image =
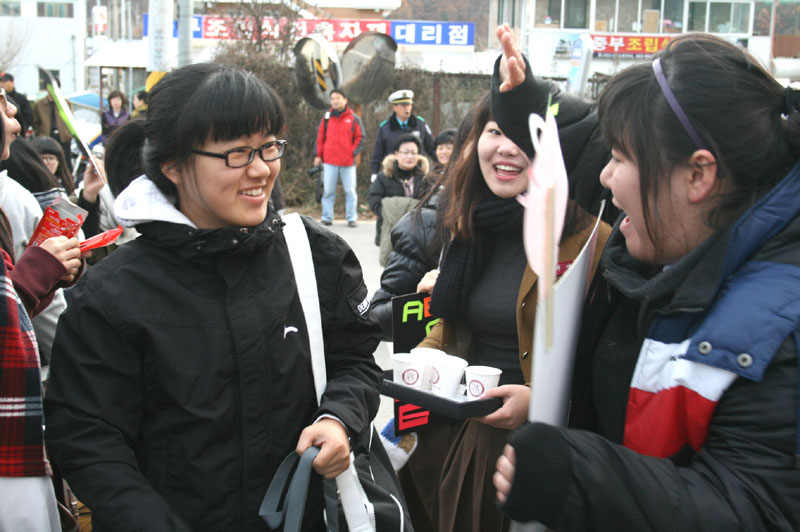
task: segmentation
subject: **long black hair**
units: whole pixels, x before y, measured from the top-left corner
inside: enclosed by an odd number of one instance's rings
[[[750,206],[781,179],[797,160],[800,143],[800,113],[786,103],[786,90],[743,48],[720,38],[704,34],[690,34],[676,37],[657,55],[668,86],[704,144],[716,159],[718,179],[729,183],[707,215],[706,224],[717,229],[722,228]],[[651,225],[658,219],[657,197],[668,188],[672,171],[685,163],[698,148],[670,106],[657,80],[652,63],[646,62],[629,67],[612,78],[601,95],[598,108],[601,133],[610,146],[636,163],[639,171],[641,202],[648,232],[655,243],[659,240]]]
[[[145,140],[145,117],[127,121],[114,130],[110,138],[104,154],[104,164],[108,185],[114,197],[118,196],[132,181],[143,174],[142,148]]]

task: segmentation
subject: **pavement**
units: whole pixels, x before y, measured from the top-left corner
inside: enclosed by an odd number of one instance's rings
[[[343,238],[350,246],[361,264],[364,279],[371,297],[380,286],[380,279],[383,268],[378,262],[379,248],[374,244],[375,230],[375,220],[358,221],[358,225],[354,228],[349,227],[344,219],[335,219],[329,228]],[[381,395],[381,405],[374,421],[376,428],[380,431],[386,423],[393,415],[393,404],[391,399]],[[391,359],[392,347],[392,342],[381,342],[374,354],[376,362],[382,369],[391,369],[392,365]]]

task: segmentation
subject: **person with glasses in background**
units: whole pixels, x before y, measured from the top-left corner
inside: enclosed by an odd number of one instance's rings
[[[383,226],[386,223],[386,233],[390,232],[395,223],[425,195],[429,187],[425,180],[430,168],[429,160],[422,153],[422,144],[419,138],[411,133],[398,138],[393,153],[385,157],[382,164],[382,169],[368,191],[368,202],[371,209],[377,216],[375,244],[381,246]],[[408,198],[404,200],[394,200],[387,202],[386,198]]]
[[[308,530],[324,528],[322,477],[333,478],[348,467],[351,448],[368,432],[377,410],[380,372],[371,356],[379,340],[378,327],[368,317],[367,289],[356,257],[343,240],[310,218],[303,218],[317,279],[328,382],[318,406],[311,369],[309,341],[281,218],[268,201],[286,148],[282,135],[287,115],[278,94],[249,72],[220,64],[195,64],[168,73],[153,89],[146,118],[130,122],[140,126],[143,135],[114,135],[108,150],[113,153],[120,141],[133,152],[141,148],[144,174],[119,193],[114,205],[116,217],[141,233],[93,267],[72,293],[70,305],[60,321],[53,352],[54,365],[45,406],[49,449],[78,498],[92,510],[93,530],[265,530],[259,515],[260,503],[282,459],[290,452],[322,447],[312,464],[316,472],[304,511]]]

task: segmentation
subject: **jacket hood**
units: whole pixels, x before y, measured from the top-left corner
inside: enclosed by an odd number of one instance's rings
[[[114,202],[114,213],[124,227],[132,227],[138,224],[158,221],[186,225],[196,229],[196,225],[175,207],[176,198],[168,198],[146,175],[142,175],[130,183],[119,195]]]
[[[227,227],[208,229],[198,229],[195,224],[176,208],[173,200],[164,195],[148,177],[140,176],[121,192],[114,203],[114,211],[121,224],[127,227],[135,226],[138,232],[156,241],[162,246],[173,248],[178,253],[188,259],[233,251],[237,249],[250,249],[266,240],[263,238],[251,238],[256,235],[272,235],[279,229],[283,222],[270,204],[265,220],[257,226],[252,228]]]
[[[396,161],[396,157],[392,153],[385,157],[382,163],[382,170],[385,175],[390,178],[394,178],[394,165]],[[422,172],[421,176],[425,176],[429,173],[430,167],[430,163],[427,157],[421,156],[416,168],[415,172],[418,170]]]

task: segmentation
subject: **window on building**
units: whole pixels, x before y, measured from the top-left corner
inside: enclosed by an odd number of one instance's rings
[[[683,31],[683,14],[684,4],[683,0],[664,0],[663,5],[663,16],[661,26],[661,33],[679,33]]]
[[[616,31],[621,32],[636,32],[640,31],[639,24],[639,20],[637,16],[638,10],[638,0],[619,0],[618,4],[618,22]]]
[[[69,18],[73,18],[74,14],[74,6],[72,3],[54,2],[37,2],[37,16],[42,17]]]
[[[561,18],[561,0],[543,0],[535,2],[535,23],[536,27],[545,28],[552,28],[556,29],[560,28]]]
[[[689,6],[689,12],[688,31],[697,31],[715,33],[749,33],[750,29],[751,9],[752,4],[748,2],[691,2]]]
[[[535,27],[540,28],[567,29],[589,29],[600,32],[625,33],[679,33],[691,31],[718,33],[749,34],[752,20],[755,16],[757,27],[753,29],[754,36],[760,33],[762,26],[768,29],[770,4],[766,2],[755,2],[755,15],[753,11],[754,4],[748,1],[740,1],[690,0],[686,20],[684,14],[684,0],[594,0],[594,28],[588,28],[591,0],[540,0],[535,3]],[[796,27],[800,28],[800,2],[791,5],[792,16],[782,17],[792,21],[790,33]],[[498,5],[508,12],[509,6],[518,3],[511,0],[498,0]]]
[[[768,36],[770,33],[770,23],[772,6],[771,2],[759,2],[755,2],[754,18],[753,35],[758,36]]]
[[[39,91],[42,92],[47,91],[47,86],[50,82],[49,79],[43,71],[39,68]],[[50,73],[56,81],[60,80],[60,70],[49,70]]]
[[[731,31],[735,33],[748,33],[750,26],[751,4],[747,3],[738,2],[732,4],[731,17]]]
[[[564,18],[565,22],[563,28],[583,29],[588,27],[588,12],[589,2],[586,0],[565,0],[564,5]]]
[[[497,0],[497,24],[500,25],[507,22],[513,29],[517,24],[517,0]]]
[[[6,0],[4,1],[0,1],[0,16],[20,16],[20,0]]]
[[[688,14],[688,31],[705,31],[706,23],[707,2],[690,2]]]
[[[615,25],[616,15],[616,0],[596,0],[595,9],[595,31],[608,32],[612,32],[616,31]]]

